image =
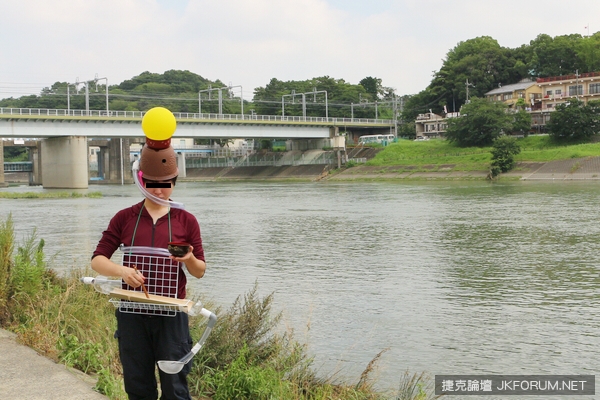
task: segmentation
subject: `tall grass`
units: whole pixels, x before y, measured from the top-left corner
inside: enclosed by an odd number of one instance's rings
[[[218,322],[201,351],[196,357],[188,379],[191,392],[195,399],[291,399],[337,400],[354,399],[388,399],[424,400],[436,398],[430,380],[423,375],[408,375],[402,379],[398,390],[393,393],[379,393],[374,389],[375,381],[373,375],[382,352],[376,355],[355,383],[336,382],[332,377],[319,377],[311,367],[312,359],[308,356],[305,346],[294,339],[292,332],[279,329],[281,315],[272,313],[273,294],[259,298],[256,284],[247,294],[239,297],[229,309],[221,310],[206,301],[206,307],[215,311],[219,316]],[[46,266],[43,254],[44,241],[36,238],[35,231],[14,250],[14,236],[11,216],[0,224],[0,304],[4,308],[0,320],[1,327],[17,332],[18,340],[50,358],[97,377],[96,390],[115,400],[127,399],[123,387],[121,366],[119,362],[117,341],[113,337],[116,326],[113,306],[107,301],[107,297],[80,283],[79,277],[91,274],[91,270],[73,270],[60,278]],[[207,322],[201,317],[191,317],[191,335],[198,339]]]
[[[488,170],[491,159],[491,147],[459,147],[449,141],[440,139],[435,139],[427,141],[416,141],[402,140],[388,146],[366,164],[374,166],[433,166],[433,169],[446,166],[456,170]],[[519,155],[515,156],[515,161],[528,162],[546,162],[574,158],[594,156],[600,156],[600,142],[588,143],[567,144],[553,140],[550,136],[530,136],[516,140],[522,150]]]
[[[11,214],[10,213],[6,220],[0,222],[0,322],[4,320],[8,317],[7,312],[8,314],[7,300],[10,294],[10,279],[12,268],[12,258],[14,242],[14,228]]]

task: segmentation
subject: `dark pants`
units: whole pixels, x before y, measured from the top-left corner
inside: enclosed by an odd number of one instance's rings
[[[178,360],[191,350],[192,342],[189,332],[188,315],[178,311],[174,317],[164,316],[150,316],[121,312],[117,309],[116,314],[118,326],[114,336],[118,339],[120,357],[123,369],[125,389],[130,400],[156,400],[158,396],[157,384],[155,374],[156,362],[160,360]],[[162,393],[161,400],[191,400],[186,377],[191,368],[191,361],[177,374],[167,374],[159,370],[159,375]]]

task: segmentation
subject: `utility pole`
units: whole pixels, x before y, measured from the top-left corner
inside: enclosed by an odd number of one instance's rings
[[[315,87],[312,92],[299,93],[295,93],[295,90],[292,90],[292,94],[282,95],[282,117],[285,116],[284,109],[284,103],[285,105],[284,97],[291,97],[293,102],[295,96],[302,96],[302,103],[303,117],[306,118],[306,94],[313,94],[313,101],[316,102],[316,95],[320,93],[325,93],[325,117],[328,118],[328,106],[327,91],[323,90],[324,91],[317,91]]]
[[[243,116],[243,89],[241,85],[233,86],[226,86],[217,88],[213,88],[209,84],[209,88],[204,90],[200,90],[198,95],[199,97],[199,114],[201,114],[201,105],[202,101],[201,96],[202,93],[207,92],[208,94],[208,100],[211,100],[211,92],[218,91],[218,114],[222,116],[222,105],[223,101],[222,90],[226,90],[230,91],[231,89],[239,87],[241,92],[240,98],[241,104],[241,113]]]
[[[99,78],[97,73],[93,80],[89,80],[81,82],[79,82],[79,78],[77,78],[76,83],[73,85],[77,88],[77,92],[80,84],[84,85],[85,87],[86,114],[86,115],[90,116],[89,103],[89,85],[93,82],[96,86],[96,93],[98,90],[98,81],[102,80],[106,80],[106,112],[108,117],[109,111],[109,104],[108,85],[108,81],[107,77]],[[68,97],[69,97],[69,88],[68,90]],[[68,103],[71,101],[68,98]],[[68,104],[69,109],[71,104]]]
[[[464,104],[468,104],[470,100],[469,99],[469,86],[474,87],[474,86],[471,82],[470,84],[467,77],[466,82],[466,103]]]
[[[395,138],[398,138],[398,134],[397,131],[398,127],[398,123],[397,119],[398,115],[397,98],[395,93],[393,93],[393,105],[394,125],[394,134]]]
[[[578,101],[579,99],[579,88],[578,79],[579,75],[578,72],[578,68],[576,71],[576,84],[575,88],[576,92],[576,97]]]

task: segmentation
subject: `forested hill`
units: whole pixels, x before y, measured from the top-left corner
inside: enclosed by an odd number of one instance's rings
[[[224,114],[240,114],[242,106],[241,100],[242,94],[244,99],[244,114],[277,115],[302,115],[303,94],[307,116],[349,117],[353,113],[356,118],[374,118],[376,113],[379,118],[393,118],[393,94],[390,88],[383,87],[380,78],[366,77],[356,84],[325,76],[302,81],[281,81],[274,78],[264,87],[255,88],[229,87],[220,80],[210,81],[191,71],[169,70],[162,74],[146,72],[108,88],[109,110],[143,111],[155,106],[168,107],[172,112],[209,113],[217,113],[219,109],[219,90],[222,97],[221,107]],[[80,84],[77,91],[73,84],[68,88],[66,82],[57,82],[49,88],[45,88],[39,96],[34,95],[0,100],[0,107],[67,109],[69,102],[71,109],[85,109],[85,86]],[[106,109],[106,87],[101,80],[90,85],[90,109],[101,110]],[[282,111],[282,96],[287,103]],[[361,103],[352,111],[352,103]]]

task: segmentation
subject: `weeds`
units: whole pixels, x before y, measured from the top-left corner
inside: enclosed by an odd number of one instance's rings
[[[435,395],[434,386],[431,379],[423,373],[411,375],[407,370],[400,384],[397,396],[394,400],[432,400],[441,397],[441,395]]]
[[[5,221],[0,222],[0,324],[7,318],[7,301],[9,297],[10,283],[10,279],[12,267],[12,257],[14,242],[14,233],[12,215],[10,214]]]

